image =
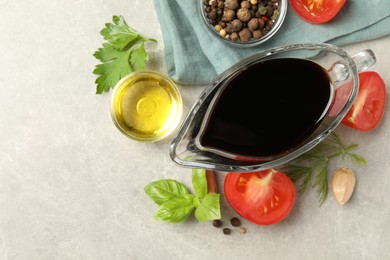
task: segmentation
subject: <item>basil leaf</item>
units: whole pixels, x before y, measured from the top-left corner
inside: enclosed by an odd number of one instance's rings
[[[173,223],[177,223],[186,220],[193,210],[194,208],[194,195],[188,194],[183,197],[174,197],[164,202],[160,207],[154,216],[155,219],[158,220]]]
[[[189,192],[186,186],[185,186],[181,183],[174,180],[165,179],[165,180],[154,181],[146,186],[145,186],[144,190],[145,192],[156,204],[161,205],[168,200],[172,198],[175,198],[182,197],[187,194],[189,194]]]
[[[198,206],[195,211],[195,216],[198,220],[200,222],[211,220],[219,219],[221,218],[220,205],[220,194],[212,193],[206,195]]]
[[[196,194],[198,198],[202,198],[206,196],[208,192],[207,182],[206,175],[206,171],[203,169],[193,169],[192,172],[192,182],[195,194]]]

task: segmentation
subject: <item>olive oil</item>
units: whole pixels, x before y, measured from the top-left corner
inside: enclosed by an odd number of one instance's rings
[[[236,155],[267,158],[286,153],[290,150],[296,148],[318,128],[326,114],[333,96],[329,75],[321,66],[308,60],[291,58],[285,58],[263,61],[244,69],[229,82],[225,86],[217,96],[205,122],[202,126],[199,141],[203,147]]]
[[[112,100],[112,111],[113,119],[118,128],[125,134],[133,139],[141,141],[154,141],[159,140],[171,133],[177,125],[181,115],[182,106],[182,102],[180,94],[173,82],[160,73],[148,71],[148,72],[143,71],[135,73],[126,78],[118,85]]]

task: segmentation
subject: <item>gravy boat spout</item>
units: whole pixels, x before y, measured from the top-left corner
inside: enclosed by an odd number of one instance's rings
[[[229,172],[245,172],[261,170],[279,166],[286,163],[311,149],[327,137],[339,124],[353,104],[359,89],[359,72],[368,68],[376,62],[374,53],[370,50],[365,50],[351,56],[335,45],[321,44],[299,44],[277,47],[258,53],[243,60],[228,69],[203,91],[187,116],[170,146],[170,158],[179,165],[190,168],[201,168]]]

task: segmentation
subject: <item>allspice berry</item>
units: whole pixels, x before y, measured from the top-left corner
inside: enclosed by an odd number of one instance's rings
[[[263,29],[265,24],[265,22],[262,18],[258,18],[258,25],[259,29]]]
[[[236,16],[236,14],[234,10],[233,10],[228,9],[224,11],[223,18],[221,18],[225,21],[232,21]]]
[[[237,14],[237,18],[241,20],[243,22],[247,22],[252,18],[249,9],[245,8],[240,8],[239,10],[238,8]]]
[[[241,4],[241,8],[245,8],[249,9],[253,6],[252,5],[249,1],[244,0],[246,1],[242,1]]]
[[[237,32],[233,32],[230,36],[230,40],[235,41],[236,41],[240,38],[239,37]]]
[[[238,0],[226,0],[226,7],[231,10],[235,10],[238,9],[239,5],[239,4]]]
[[[260,30],[256,30],[252,32],[253,36],[253,38],[258,39],[260,39],[263,35],[262,31]]]
[[[249,28],[246,28],[242,29],[239,33],[239,37],[242,42],[248,42],[252,37],[252,33]]]
[[[241,30],[242,26],[242,22],[238,19],[234,19],[231,23],[232,26],[232,30],[235,32],[237,32]]]
[[[256,18],[252,18],[248,23],[248,27],[252,32],[256,30],[257,28],[258,30],[258,19]]]

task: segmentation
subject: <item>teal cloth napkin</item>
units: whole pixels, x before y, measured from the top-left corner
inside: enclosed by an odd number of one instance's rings
[[[166,64],[169,76],[175,81],[181,84],[210,84],[221,73],[242,59],[263,50],[273,47],[298,43],[314,43],[325,42],[341,46],[348,44],[370,40],[390,35],[390,0],[348,0],[338,15],[328,23],[322,24],[311,24],[298,17],[289,5],[285,20],[278,32],[268,41],[256,47],[245,48],[233,47],[216,39],[206,27],[201,17],[198,0],[153,0],[160,25],[164,42]]]

